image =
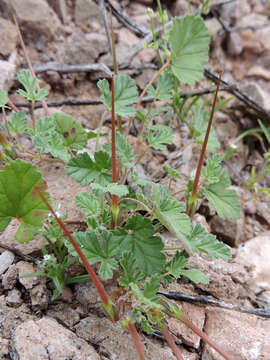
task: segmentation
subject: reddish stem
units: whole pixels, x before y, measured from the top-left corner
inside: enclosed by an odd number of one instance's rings
[[[13,110],[16,112],[20,111],[19,110],[11,100],[9,98],[8,104],[12,109]]]
[[[139,355],[140,360],[144,360],[145,359],[144,354],[143,347],[137,331],[135,326],[130,320],[128,323],[128,329],[132,337],[135,344],[135,345],[137,352]]]
[[[210,116],[207,129],[205,136],[204,141],[201,152],[197,168],[194,182],[191,197],[191,199],[196,200],[198,188],[199,181],[204,160],[208,141],[211,128],[213,120],[214,113],[220,84],[221,78],[223,72],[220,68],[219,75],[214,100],[213,102]]]
[[[159,76],[170,64],[170,59],[158,70],[160,71],[156,72],[151,80],[143,90],[137,102],[136,107],[139,107],[146,92],[148,88],[148,86],[153,84]]]
[[[175,343],[173,338],[169,331],[167,326],[165,326],[162,328],[162,332],[165,338],[172,350],[174,354],[178,360],[184,360],[184,359],[178,347]]]
[[[32,64],[27,52],[22,35],[20,29],[16,16],[13,13],[13,18],[16,26],[19,37],[24,54],[25,57],[29,68],[33,77],[36,77]],[[46,115],[49,116],[49,110],[47,104],[45,100],[42,100],[42,105]],[[40,87],[38,83],[37,86],[38,91],[40,91]]]
[[[180,320],[187,326],[192,330],[214,349],[227,360],[234,360],[231,355],[230,355],[225,351],[218,346],[214,341],[209,338],[207,334],[206,334],[198,328],[187,318],[182,314],[181,318]]]
[[[72,244],[78,255],[82,261],[96,288],[100,296],[105,308],[106,309],[112,305],[111,301],[108,296],[103,286],[95,272],[89,263],[87,259],[74,239],[71,234],[66,227],[63,222],[59,219],[44,195],[41,191],[39,187],[36,185],[34,187],[36,191],[51,213],[52,213],[60,227],[61,227],[64,233]],[[113,320],[116,321],[118,320],[118,314],[113,311]]]
[[[136,107],[137,108],[139,107],[146,92],[148,88],[148,86],[153,84],[159,76],[170,64],[170,58],[159,70],[157,73],[155,73],[153,77],[150,81],[145,87],[142,92],[137,102]],[[126,131],[126,137],[129,133],[129,132],[132,122],[135,119],[131,118],[130,117]]]
[[[115,111],[114,82],[114,73],[112,76],[112,86],[111,84],[112,90],[112,111],[111,109],[112,115],[112,179],[113,183],[117,183],[118,178],[117,173],[116,149],[115,128]],[[116,195],[112,195],[112,209],[113,217],[112,228],[114,228],[116,224],[117,220],[118,208],[118,196]]]

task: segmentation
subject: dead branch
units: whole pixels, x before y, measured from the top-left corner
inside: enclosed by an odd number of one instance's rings
[[[270,318],[270,311],[267,311],[263,309],[256,309],[238,305],[236,305],[223,301],[215,299],[209,296],[199,295],[189,295],[183,294],[179,292],[169,291],[170,292],[159,291],[158,293],[170,299],[194,303],[198,303],[228,309],[251,314],[259,316],[266,318]]]
[[[227,87],[227,91],[228,91],[253,110],[255,111],[260,118],[266,120],[270,121],[270,112],[265,109],[243,92],[242,92],[236,84],[230,84],[227,82],[223,80],[221,80],[221,85]],[[207,78],[216,83],[217,83],[218,77],[212,70],[208,69],[205,68],[204,73]]]
[[[103,20],[106,34],[109,48],[109,51],[112,57],[113,54],[112,43],[112,41],[108,19],[105,5],[104,0],[98,0],[98,4],[101,10],[101,13]]]
[[[65,64],[61,64],[54,62],[48,62],[48,63],[34,67],[34,69],[36,73],[40,73],[48,71],[56,71],[60,73],[64,73],[85,72],[95,72],[99,71],[104,73],[111,77],[112,73],[108,66],[102,63],[96,64],[71,64],[73,65]]]

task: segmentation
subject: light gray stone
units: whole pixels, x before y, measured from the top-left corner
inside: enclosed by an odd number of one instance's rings
[[[47,318],[43,318],[37,321],[30,320],[23,323],[16,328],[13,338],[14,342],[14,348],[17,353],[20,360],[44,360],[49,358],[51,360],[70,359],[75,360],[100,360],[100,358],[93,347],[83,340],[79,338],[70,331],[60,325],[54,320]]]
[[[6,304],[11,307],[18,307],[22,304],[23,300],[21,297],[21,294],[19,290],[18,289],[14,289],[10,291],[9,292],[6,298]]]
[[[235,360],[259,360],[268,359],[270,352],[270,344],[269,340],[270,326],[270,319],[262,319],[256,316],[228,310],[208,308],[206,312],[206,317],[207,319],[204,330],[210,338],[214,341]],[[208,345],[205,345],[203,352],[202,359],[223,360],[224,358]]]
[[[75,326],[77,335],[82,338],[91,343],[100,345],[100,351],[106,353],[110,359],[125,360],[137,360],[138,358],[131,335],[122,329],[119,323],[112,323],[108,318],[99,318],[96,316],[92,316],[81,320],[79,324]],[[155,359],[162,360],[175,360],[172,350],[167,346],[161,347],[159,343],[149,339],[141,334],[140,338],[144,348],[146,360],[151,360]],[[197,359],[197,356],[188,352],[184,352],[183,348],[180,348],[185,356],[185,360],[190,360]]]
[[[8,61],[6,61],[0,60],[0,89],[4,90],[7,93],[12,84],[15,77],[16,69],[16,68],[15,64],[11,63]]]
[[[92,0],[77,0],[75,6],[75,22],[77,26],[86,25],[93,25],[94,22],[98,22],[101,26],[103,23],[102,17],[101,15],[101,11],[98,5]]]
[[[19,282],[28,290],[32,289],[32,288],[40,282],[39,277],[34,277],[36,276],[31,277],[27,277],[23,278],[21,276],[26,274],[33,273],[37,271],[37,268],[32,264],[28,262],[25,261],[21,261],[16,264],[19,274]]]
[[[54,37],[59,30],[61,25],[59,19],[55,13],[45,0],[0,0],[0,9],[2,9],[4,16],[11,19],[12,14],[15,14],[20,25],[26,30],[28,34],[35,39],[39,37],[41,34],[50,39]]]
[[[50,5],[61,20],[65,25],[68,21],[68,17],[66,5],[66,0],[48,0],[49,5]]]
[[[75,31],[72,35],[68,37],[64,46],[64,49],[61,49],[58,55],[59,61],[64,62],[68,64],[82,64],[93,63],[98,58],[101,53],[106,53],[108,48],[107,43],[107,39],[105,35],[98,33],[88,33],[86,34],[80,31]]]
[[[15,257],[15,256],[11,251],[7,250],[0,255],[0,275],[4,273],[9,267],[13,262]]]
[[[0,54],[4,56],[8,56],[15,49],[18,37],[15,25],[11,22],[5,19],[1,18],[0,19],[0,45],[1,43],[0,50]]]
[[[270,232],[266,232],[248,241],[239,247],[235,261],[246,266],[251,266],[253,269],[250,277],[247,282],[247,284],[255,293],[259,293],[264,290],[266,291],[270,289],[270,269],[269,265],[270,261]]]
[[[15,264],[14,264],[12,265],[11,265],[2,277],[2,284],[4,288],[4,289],[9,290],[13,289],[14,285],[15,286],[18,276],[18,270]]]

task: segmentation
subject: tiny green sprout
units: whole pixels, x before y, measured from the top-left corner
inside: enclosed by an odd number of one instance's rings
[[[171,185],[173,178],[181,178],[180,174],[175,170],[167,164],[165,164],[164,167],[164,169],[168,172],[169,176],[169,182],[168,187],[171,191]]]

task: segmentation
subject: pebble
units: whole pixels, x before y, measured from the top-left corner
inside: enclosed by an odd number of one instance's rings
[[[9,250],[5,250],[0,256],[0,275],[4,273],[9,267],[13,262],[15,257],[15,255],[11,252]]]

